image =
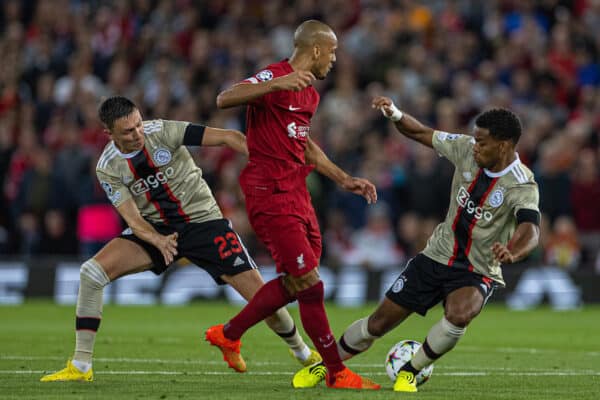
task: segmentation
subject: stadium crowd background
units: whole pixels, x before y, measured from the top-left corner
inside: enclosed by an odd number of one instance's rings
[[[535,256],[540,263],[569,268],[594,268],[600,273],[600,63],[600,0],[431,1],[393,0],[266,1],[248,0],[133,0],[113,1],[55,0],[3,0],[0,14],[0,189],[0,254],[23,257],[41,254],[67,254],[88,257],[124,228],[97,182],[94,171],[98,156],[107,141],[96,113],[101,98],[117,94],[131,97],[140,107],[145,119],[159,118],[181,120],[244,130],[244,107],[218,111],[214,101],[220,90],[291,54],[293,30],[302,21],[314,17],[331,25],[339,36],[338,60],[327,80],[316,84],[322,99],[310,133],[332,159],[348,171],[374,181],[381,201],[369,208],[360,197],[339,192],[330,181],[312,173],[308,182],[324,231],[324,263],[332,267],[357,264],[373,270],[398,264],[421,249],[430,233],[446,212],[452,167],[433,152],[404,138],[369,104],[376,93],[391,96],[400,107],[432,127],[451,132],[469,133],[473,117],[486,107],[501,106],[517,111],[525,127],[518,150],[521,158],[537,175],[543,214],[542,245]],[[237,178],[246,160],[228,149],[191,149],[227,218],[231,219],[259,263],[271,263],[249,227]]]

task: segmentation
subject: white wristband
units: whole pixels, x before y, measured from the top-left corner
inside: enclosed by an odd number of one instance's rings
[[[394,103],[392,103],[390,107],[392,109],[392,113],[391,115],[387,115],[382,106],[381,110],[384,116],[394,122],[398,121],[403,117],[403,113],[396,107]]]

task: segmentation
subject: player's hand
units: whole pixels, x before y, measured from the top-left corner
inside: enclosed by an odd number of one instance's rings
[[[161,252],[164,258],[166,265],[168,265],[173,261],[175,256],[178,254],[177,249],[177,243],[178,233],[176,232],[169,235],[159,235],[160,237],[155,245]]]
[[[373,99],[372,104],[372,108],[374,108],[380,110],[384,113],[385,116],[389,118],[393,113],[393,108],[392,110],[393,101],[388,97],[382,96],[378,96]]]
[[[274,79],[273,82],[274,88],[277,90],[287,90],[298,91],[302,90],[310,85],[316,79],[314,75],[309,71],[295,71],[287,75]]]
[[[516,262],[516,257],[512,253],[507,247],[498,242],[495,242],[491,249],[494,254],[495,258],[502,263],[508,264]]]
[[[362,196],[367,200],[368,204],[376,203],[377,199],[377,194],[375,186],[369,180],[362,178],[353,177],[349,177],[341,183],[341,187],[348,191],[358,195]]]

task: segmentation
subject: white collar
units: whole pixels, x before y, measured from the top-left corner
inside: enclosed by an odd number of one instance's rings
[[[115,141],[111,141],[112,148],[115,150],[117,154],[123,158],[128,159],[135,157],[141,150],[142,149],[129,153],[122,153],[116,146],[114,142]]]
[[[487,170],[489,169],[484,168],[484,171],[487,176],[491,178],[497,178],[502,176],[508,173],[512,168],[521,163],[518,153],[515,152],[515,155],[516,159],[509,165],[506,168],[499,172],[494,172]]]

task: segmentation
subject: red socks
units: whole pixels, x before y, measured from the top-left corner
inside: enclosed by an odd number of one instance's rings
[[[331,375],[344,369],[344,366],[339,355],[335,338],[332,333],[329,325],[324,305],[324,287],[321,280],[315,285],[297,293],[297,297],[301,319],[304,329],[309,336],[324,360],[324,363]]]
[[[324,289],[322,281],[315,285],[297,293],[300,315],[304,329],[321,355],[330,374],[343,370],[344,366],[339,356],[336,341],[331,331],[324,307]],[[263,285],[246,306],[224,326],[224,336],[231,340],[237,340],[251,327],[295,299],[288,294],[280,278],[276,278]]]
[[[224,326],[224,336],[231,340],[238,340],[249,328],[271,315],[280,308],[294,300],[288,293],[284,287],[281,278],[279,277],[270,281],[263,285],[246,306],[233,318]]]

